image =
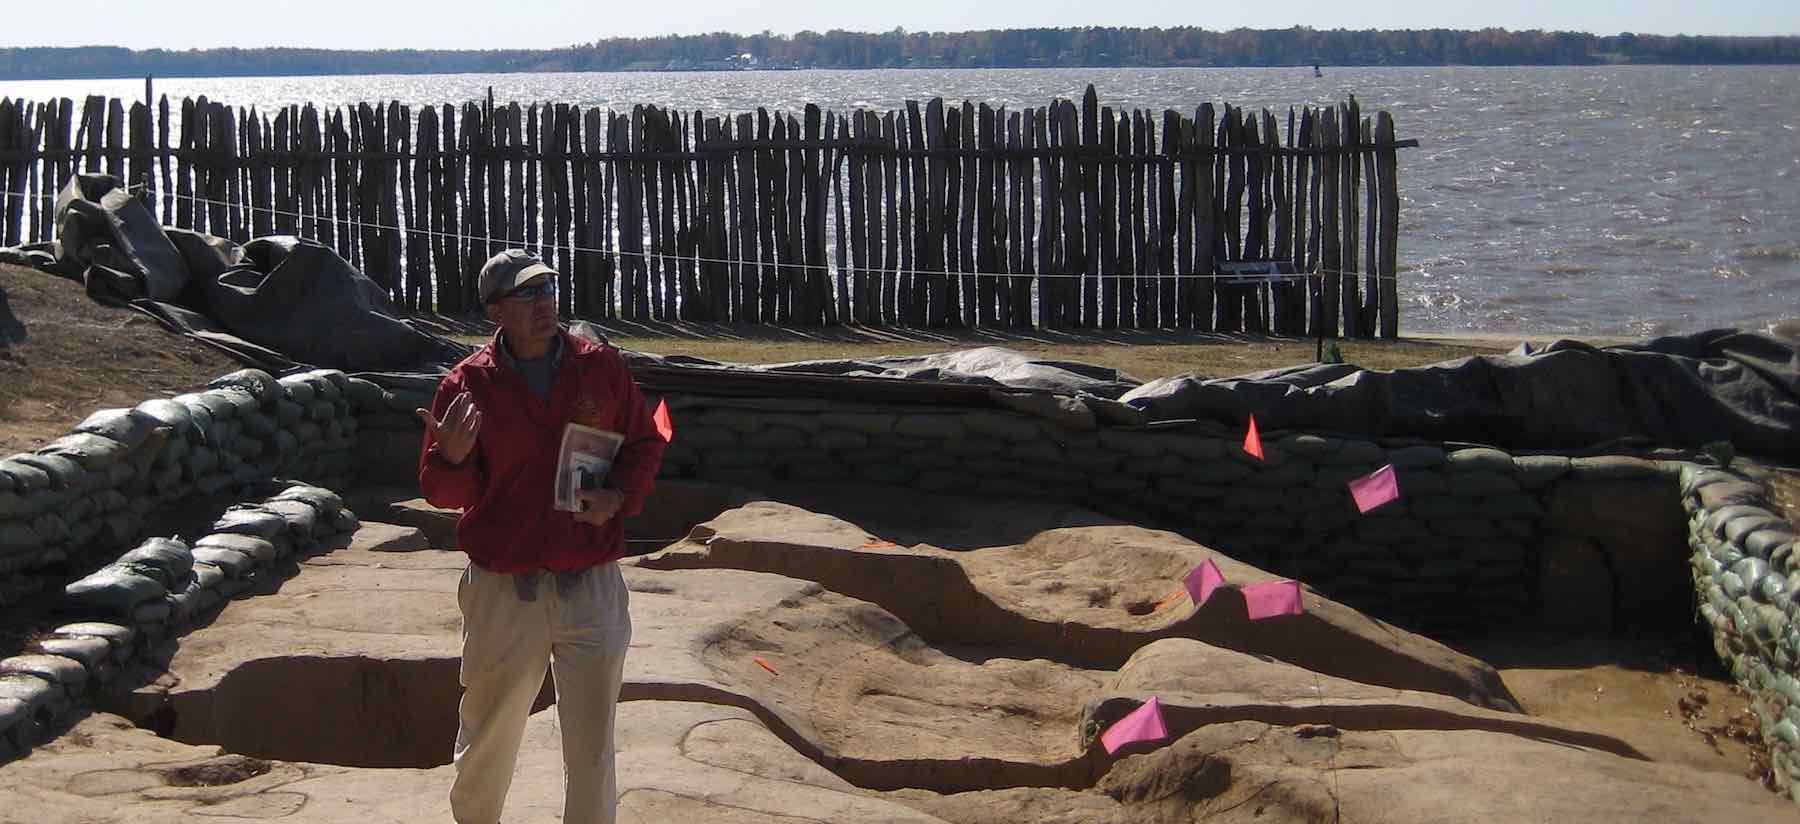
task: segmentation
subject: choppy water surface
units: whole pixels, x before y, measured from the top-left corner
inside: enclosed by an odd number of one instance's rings
[[[546,74],[162,79],[157,94],[196,95],[266,109],[302,101],[328,105],[390,99],[419,105],[480,99],[491,85],[500,100],[566,102],[623,109],[649,102],[716,114],[766,107],[891,108],[906,100],[942,96],[1016,108],[1079,95],[1090,81],[1110,106],[1191,109],[1204,101],[1285,110],[1289,105],[1334,103],[1353,93],[1366,110],[1387,109],[1395,115],[1401,135],[1423,144],[1401,154],[1401,284],[1404,326],[1409,330],[1650,335],[1724,326],[1758,328],[1800,311],[1800,67],[1327,68],[1322,79],[1307,69],[1137,69]],[[140,80],[0,82],[0,95],[38,99],[96,94],[141,98]]]

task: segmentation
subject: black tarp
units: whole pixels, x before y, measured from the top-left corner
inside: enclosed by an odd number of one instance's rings
[[[166,326],[222,350],[247,363],[278,373],[302,366],[330,367],[350,372],[415,372],[441,374],[473,349],[469,346],[434,334],[402,320],[382,289],[325,245],[291,236],[260,237],[241,245],[222,238],[158,225],[152,212],[108,175],[77,175],[58,197],[59,266],[66,271],[80,271],[90,295],[101,302],[129,305],[158,319]]]
[[[1232,378],[1170,377],[1143,384],[1112,369],[1038,359],[996,346],[923,356],[830,360],[755,366],[631,353],[632,369],[652,391],[832,398],[873,402],[997,406],[1035,414],[1077,428],[1205,420],[1236,427],[1254,413],[1264,430],[1298,429],[1490,444],[1520,450],[1584,451],[1651,446],[1693,448],[1727,439],[1741,452],[1800,463],[1800,340],[1784,335],[1718,330],[1601,349],[1574,341],[1393,371],[1372,371],[1345,364],[1314,364]],[[59,245],[54,266],[39,249],[12,250],[12,255],[64,273],[80,272],[95,299],[133,305],[174,329],[271,371],[321,365],[369,375],[392,387],[422,392],[472,348],[401,320],[380,288],[324,245],[291,237],[260,238],[244,244],[157,225],[152,214],[108,176],[83,175],[73,179],[58,200]]]

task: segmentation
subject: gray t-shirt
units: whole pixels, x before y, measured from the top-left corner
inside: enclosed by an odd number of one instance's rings
[[[532,392],[542,400],[548,401],[563,352],[562,336],[559,332],[552,340],[551,348],[547,355],[541,358],[530,360],[517,359],[512,353],[503,334],[499,336],[498,350],[505,365],[517,369]]]

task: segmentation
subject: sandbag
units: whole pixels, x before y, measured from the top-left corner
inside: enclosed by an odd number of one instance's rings
[[[0,476],[4,476],[11,488],[20,492],[29,492],[50,488],[51,480],[49,474],[42,469],[19,460],[24,454],[10,456],[0,461]]]
[[[90,415],[74,428],[76,433],[88,433],[101,436],[124,445],[128,449],[134,450],[145,442],[159,424],[156,420],[130,409],[104,409]]]
[[[327,516],[343,508],[344,504],[342,499],[337,493],[321,487],[305,485],[296,485],[286,489],[271,498],[270,501],[282,501],[291,500],[304,502],[312,506],[319,515]]]
[[[244,554],[259,563],[269,563],[278,557],[278,548],[268,540],[253,535],[221,532],[216,532],[194,541],[194,549],[216,549],[227,550]]]
[[[108,566],[66,586],[64,590],[65,600],[74,607],[103,615],[130,618],[138,605],[159,599],[167,594],[167,589],[159,580],[122,567]]]
[[[54,454],[34,453],[28,453],[15,456],[16,461],[42,469],[50,479],[49,488],[53,490],[71,489],[79,487],[88,473],[78,462],[67,456]]]
[[[229,577],[234,579],[246,577],[255,571],[258,565],[256,559],[245,553],[230,549],[200,546],[193,549],[193,556],[197,564],[207,564],[216,567]]]
[[[212,526],[210,531],[214,533],[227,532],[254,536],[269,540],[288,532],[288,523],[281,515],[255,508],[233,507],[225,512]]]
[[[208,384],[208,388],[238,387],[251,393],[259,404],[272,404],[282,396],[281,388],[275,377],[268,372],[258,369],[244,369],[221,376]]]
[[[117,441],[96,434],[77,432],[54,440],[39,450],[39,454],[66,456],[88,471],[105,471],[131,451],[129,447]]]
[[[119,557],[115,564],[129,567],[155,578],[170,589],[188,578],[192,569],[192,555],[187,546],[176,540],[165,538],[151,538]]]
[[[288,401],[304,406],[318,399],[317,390],[311,381],[302,375],[280,377],[279,382],[285,393]]]
[[[290,535],[303,544],[309,543],[315,538],[315,530],[319,515],[312,505],[306,502],[297,500],[269,500],[258,506],[261,510],[278,514],[287,522]]]
[[[171,427],[177,435],[192,440],[198,438],[199,434],[193,415],[187,406],[168,399],[152,399],[139,404],[133,411],[151,418],[162,425]]]

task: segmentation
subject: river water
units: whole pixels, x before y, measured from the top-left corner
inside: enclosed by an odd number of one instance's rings
[[[1285,111],[1289,106],[1333,104],[1354,93],[1365,111],[1392,111],[1401,137],[1422,143],[1400,154],[1402,327],[1408,331],[1646,336],[1728,326],[1759,330],[1800,310],[1800,67],[1638,67],[1344,68],[1244,69],[889,70],[855,71],[402,75],[272,78],[176,78],[156,80],[155,91],[176,98],[201,94],[234,105],[271,109],[296,102],[329,105],[382,100],[436,104],[481,99],[491,85],[498,100],[564,102],[626,110],[640,102],[722,114],[764,107],[797,111],[809,102],[841,111],[861,106],[883,110],[934,96],[1019,108],[1079,95],[1093,82],[1104,105],[1190,111],[1204,101]],[[0,81],[0,95],[38,100],[94,94],[141,99],[143,80]]]

